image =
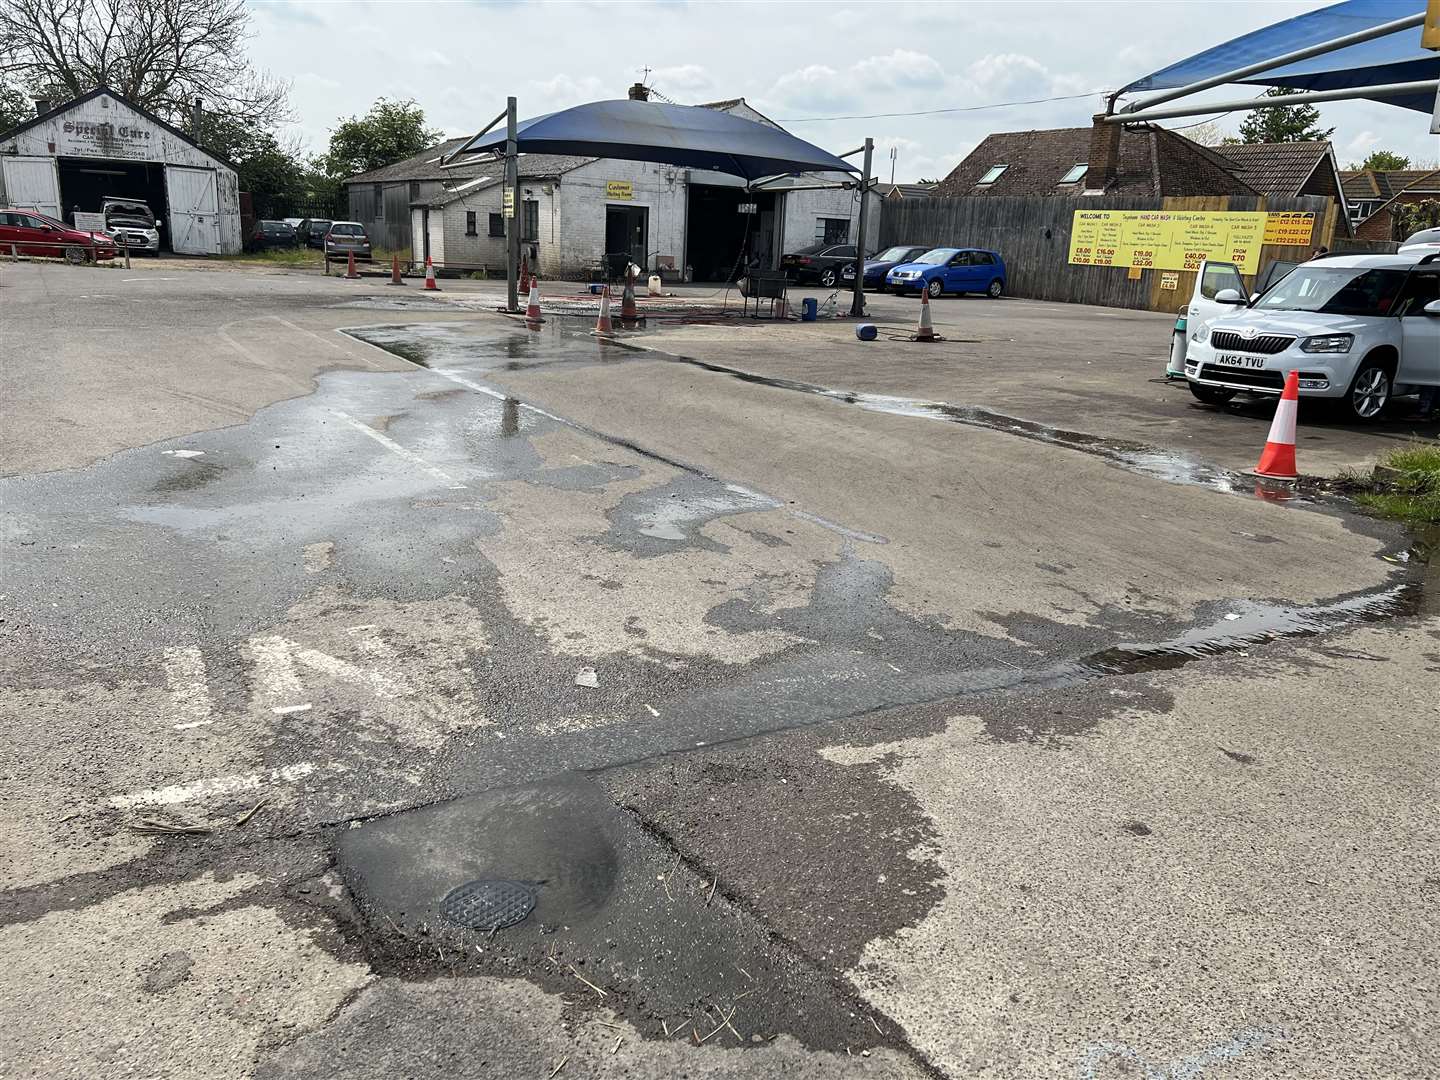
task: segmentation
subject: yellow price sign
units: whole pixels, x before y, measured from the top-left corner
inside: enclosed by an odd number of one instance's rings
[[[1196,270],[1205,259],[1234,262],[1244,274],[1256,273],[1267,215],[1262,212],[1079,210],[1074,212],[1068,261],[1072,264],[1167,270]]]
[[[1265,244],[1296,246],[1309,245],[1313,233],[1316,215],[1312,212],[1280,212],[1267,214],[1263,240]]]
[[[514,190],[510,188],[506,188],[503,193],[503,217],[514,219],[515,213]]]

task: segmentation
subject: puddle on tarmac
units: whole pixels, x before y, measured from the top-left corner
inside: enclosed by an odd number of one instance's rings
[[[784,505],[780,500],[738,486],[699,478],[687,473],[657,487],[627,495],[606,514],[611,524],[612,544],[641,557],[673,552],[678,545],[689,545],[723,553],[729,551],[724,545],[706,537],[700,531],[705,524],[725,516],[778,509]]]

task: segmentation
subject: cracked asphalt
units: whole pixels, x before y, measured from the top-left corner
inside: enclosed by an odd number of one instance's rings
[[[654,327],[611,343],[560,317],[535,330],[485,310],[493,294],[456,286],[439,298],[315,276],[24,266],[0,268],[0,508],[0,944],[0,1072],[11,1077],[610,1076],[1421,1078],[1440,1073],[1440,819],[1436,797],[1440,588],[1416,538],[1327,501],[1258,499],[1221,442],[1248,418],[1190,407],[1182,388],[1125,383],[1162,320],[1069,308],[1095,356],[1056,342],[1056,305],[936,304],[944,346],[856,353],[833,327]],[[524,921],[487,933],[446,915],[454,888],[491,879],[513,882],[534,904]],[[1026,360],[1094,389],[1104,417],[1020,389]],[[1396,437],[1320,426],[1327,462],[1371,452]],[[876,314],[899,320],[910,307],[877,297]]]

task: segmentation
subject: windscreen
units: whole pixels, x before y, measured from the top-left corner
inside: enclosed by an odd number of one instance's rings
[[[1400,269],[1326,266],[1310,263],[1298,267],[1268,291],[1254,306],[1258,310],[1281,311],[1299,311],[1360,316],[1388,314],[1405,280],[1406,272]]]
[[[957,249],[932,249],[915,260],[916,263],[928,265],[938,265],[946,263],[957,253]]]

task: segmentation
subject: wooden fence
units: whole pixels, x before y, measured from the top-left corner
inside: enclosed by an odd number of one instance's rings
[[[1161,270],[1143,269],[1132,279],[1128,268],[1072,265],[1067,262],[1075,210],[1270,211],[1316,212],[1316,226],[1309,244],[1292,246],[1265,245],[1258,264],[1261,274],[1273,260],[1305,261],[1316,247],[1329,246],[1335,231],[1339,204],[1322,196],[1279,199],[1228,196],[1173,198],[1116,197],[1112,198],[981,196],[975,197],[898,199],[882,199],[880,247],[896,244],[932,244],[936,246],[971,246],[997,250],[1006,261],[1009,294],[1033,299],[1176,312],[1187,303],[1194,290],[1195,272],[1180,271],[1175,289],[1161,289]]]

